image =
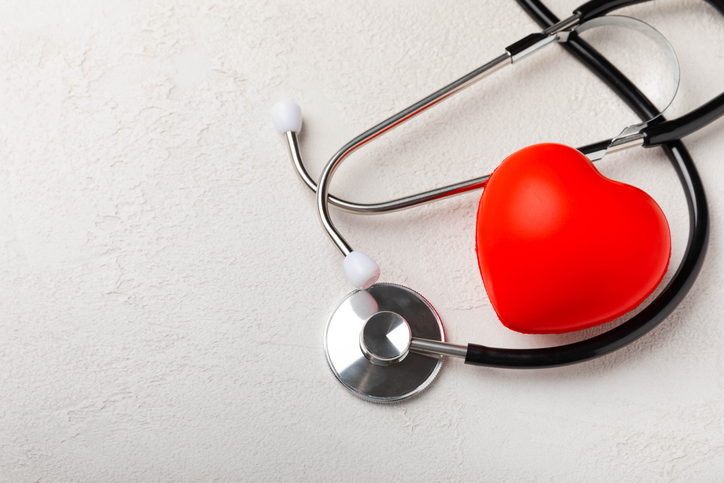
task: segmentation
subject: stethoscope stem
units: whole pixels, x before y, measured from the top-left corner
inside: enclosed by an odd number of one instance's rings
[[[467,358],[468,347],[449,343],[438,340],[432,340],[412,336],[412,328],[410,324],[401,314],[385,310],[381,310],[370,316],[364,323],[359,335],[359,345],[362,352],[369,361],[376,365],[387,366],[402,362],[410,352],[436,358],[443,356],[450,356],[462,358]]]
[[[444,342],[412,337],[410,344],[410,351],[424,355],[439,356],[449,356],[466,359],[468,347],[465,346]]]

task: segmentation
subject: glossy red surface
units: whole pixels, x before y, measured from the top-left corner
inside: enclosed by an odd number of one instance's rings
[[[480,269],[488,296],[501,322],[510,329],[526,333],[561,333],[584,329],[610,321],[633,309],[654,291],[667,270],[671,251],[670,230],[662,210],[650,196],[638,188],[605,178],[585,156],[573,148],[556,144],[540,144],[525,148],[509,156],[493,173],[482,195],[477,216],[476,247]]]

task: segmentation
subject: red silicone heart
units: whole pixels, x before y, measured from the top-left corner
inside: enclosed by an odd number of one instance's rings
[[[639,188],[605,178],[582,153],[570,147],[554,144],[540,144],[525,148],[506,158],[490,177],[481,199],[477,216],[476,247],[480,269],[488,296],[501,322],[511,329],[526,333],[561,333],[584,329],[610,321],[633,309],[650,295],[663,278],[669,263],[671,244],[668,223],[661,209],[653,199]]]

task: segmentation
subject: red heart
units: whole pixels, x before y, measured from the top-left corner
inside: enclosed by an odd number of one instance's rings
[[[477,215],[476,248],[480,269],[488,296],[501,322],[510,329],[525,333],[561,333],[584,329],[613,320],[636,307],[650,295],[663,278],[669,263],[671,248],[669,227],[664,214],[655,201],[641,189],[605,178],[582,153],[570,147],[554,144],[540,144],[525,148],[507,157],[491,176],[482,195]]]

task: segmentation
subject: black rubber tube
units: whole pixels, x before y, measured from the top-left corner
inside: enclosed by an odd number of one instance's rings
[[[586,361],[612,352],[623,347],[639,338],[651,330],[667,317],[683,299],[694,283],[705,258],[709,232],[709,218],[704,189],[692,158],[681,141],[675,140],[661,145],[678,176],[684,190],[689,212],[690,226],[687,247],[682,261],[672,279],[658,296],[638,314],[619,326],[595,337],[580,342],[556,347],[536,349],[498,349],[472,344],[468,346],[466,363],[486,366],[510,368],[535,368],[560,366]],[[648,119],[657,113],[655,106],[616,68],[587,43],[578,38],[572,38],[563,46],[608,85],[643,119]],[[539,0],[516,0],[523,8],[540,26],[545,28],[559,21]],[[720,13],[724,16],[724,0],[709,1]],[[637,2],[618,2],[618,8]],[[656,122],[664,124],[663,117]]]
[[[578,13],[582,23],[590,19],[602,16],[614,10],[628,6],[644,2],[649,0],[594,0],[586,3],[577,8],[574,13]]]
[[[645,136],[645,147],[651,147],[656,146],[670,141],[679,139],[698,130],[724,115],[724,92],[707,103],[679,118],[648,127],[642,131]]]

